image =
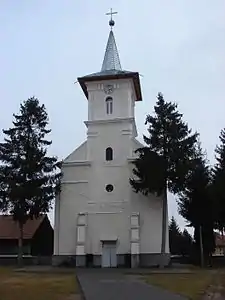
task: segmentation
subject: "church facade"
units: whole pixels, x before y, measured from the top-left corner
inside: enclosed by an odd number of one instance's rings
[[[111,27],[101,71],[79,78],[78,81],[88,102],[88,120],[84,122],[87,128],[87,140],[82,144],[63,161],[62,169],[63,175],[60,193],[56,200],[55,207],[54,250],[53,262],[56,266],[69,259],[74,261],[77,266],[117,267],[122,266],[134,267],[159,265],[161,258],[169,262],[168,231],[166,243],[166,256],[161,256],[162,204],[162,199],[153,195],[146,197],[139,193],[134,193],[128,179],[132,176],[133,162],[135,158],[135,150],[143,146],[136,138],[137,134],[135,119],[135,104],[142,100],[139,72],[124,71],[121,67],[119,56],[112,27],[114,23],[111,18]]]

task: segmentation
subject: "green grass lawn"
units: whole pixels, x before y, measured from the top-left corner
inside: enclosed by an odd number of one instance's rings
[[[216,273],[208,270],[200,271],[196,271],[192,273],[182,274],[151,274],[144,276],[145,280],[150,284],[163,288],[170,291],[187,297],[190,299],[200,299],[209,287],[212,286],[211,290],[215,290],[219,287],[225,287],[225,273],[223,272]]]
[[[26,273],[16,272],[9,268],[0,268],[0,300],[62,300],[66,300],[79,299],[79,292],[78,285],[76,279],[75,274],[61,273]]]

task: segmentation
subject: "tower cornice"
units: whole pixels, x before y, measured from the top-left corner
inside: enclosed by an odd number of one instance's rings
[[[124,71],[119,71],[113,70],[115,71],[101,72],[91,74],[81,77],[78,78],[78,81],[87,99],[88,99],[87,83],[90,82],[97,82],[109,80],[128,79],[132,79],[134,85],[135,95],[135,101],[142,101],[142,96],[140,82],[139,74],[138,72]]]

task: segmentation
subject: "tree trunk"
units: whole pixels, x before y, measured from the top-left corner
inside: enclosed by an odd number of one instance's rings
[[[200,252],[200,258],[201,266],[203,269],[204,265],[204,252],[203,247],[202,232],[202,227],[200,224],[199,229],[199,236]]]
[[[165,267],[166,255],[166,247],[167,229],[168,224],[167,215],[167,190],[166,188],[163,194],[163,197],[162,202],[163,200],[162,207],[162,229],[161,246],[161,255],[160,264],[160,268],[164,268]]]
[[[21,223],[19,223],[19,231],[18,246],[18,266],[21,267],[23,266],[23,224]]]

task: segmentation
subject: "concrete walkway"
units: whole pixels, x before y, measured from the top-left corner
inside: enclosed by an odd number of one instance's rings
[[[151,286],[138,279],[138,277],[133,275],[125,275],[122,273],[116,272],[112,272],[109,270],[96,270],[96,271],[85,269],[81,269],[76,272],[83,293],[86,300],[152,300],[187,300],[187,299],[178,295],[175,295],[169,292],[153,286]]]

